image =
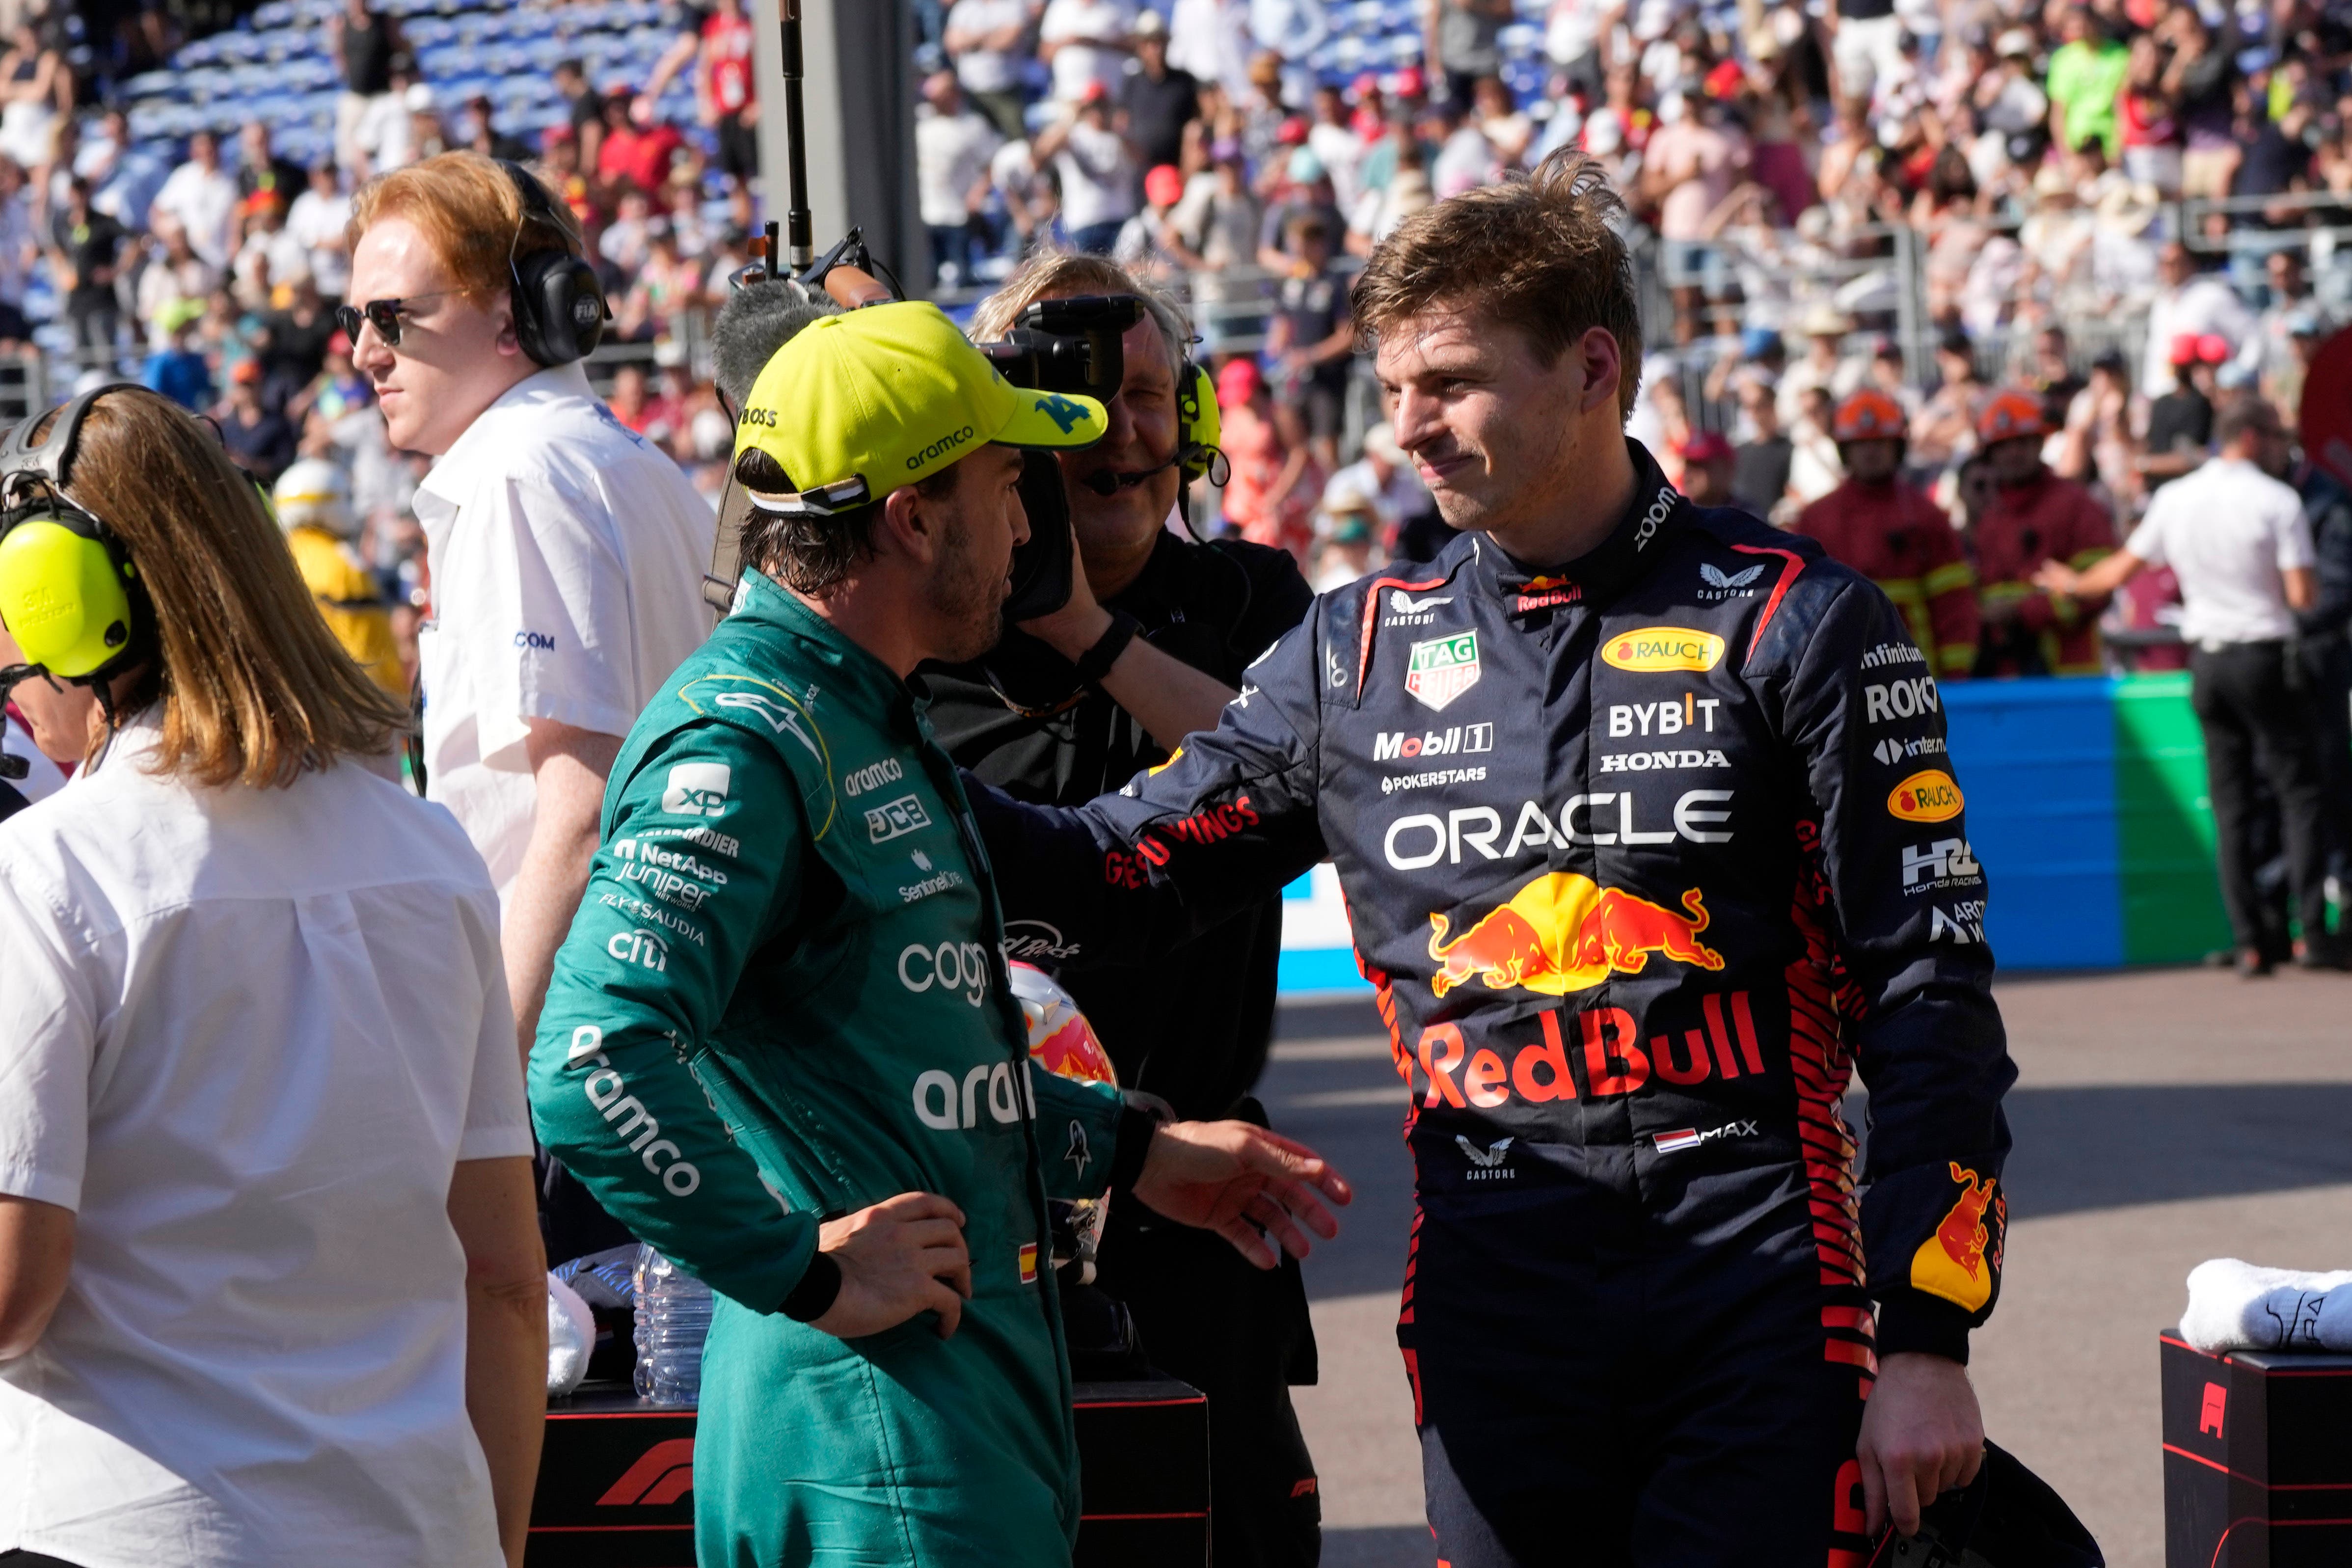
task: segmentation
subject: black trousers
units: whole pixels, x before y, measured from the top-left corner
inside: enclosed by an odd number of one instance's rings
[[[2311,682],[2311,695],[2328,833],[2327,863],[2330,875],[2352,882],[2352,642],[2341,634],[2305,642],[2302,663]]]
[[[2281,642],[2231,644],[2191,651],[2192,700],[2206,748],[2209,789],[2216,822],[2219,873],[2234,941],[2241,948],[2262,946],[2258,867],[2252,845],[2252,796],[2258,769],[2278,800],[2294,908],[2307,942],[2326,942],[2325,879],[2329,833],[2314,705],[2299,668],[2290,680],[2288,647]]]

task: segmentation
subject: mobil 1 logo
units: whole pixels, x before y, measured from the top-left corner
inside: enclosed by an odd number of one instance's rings
[[[1488,752],[1492,750],[1495,726],[1491,723],[1475,723],[1415,733],[1411,731],[1379,732],[1375,735],[1372,756],[1374,762],[1411,761],[1432,757]]]

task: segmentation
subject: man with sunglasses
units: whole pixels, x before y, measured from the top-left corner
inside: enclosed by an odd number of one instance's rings
[[[580,315],[548,321],[541,280],[583,249],[575,219],[531,174],[469,152],[433,157],[369,184],[354,198],[351,289],[339,318],[383,412],[391,446],[436,459],[414,502],[427,539],[433,605],[420,638],[425,793],[452,810],[488,864],[501,898],[504,954],[521,1047],[527,1052],[554,958],[587,879],[607,773],[632,721],[706,631],[698,588],[714,529],[710,510],[667,456],[621,426],[593,393],[578,358]],[[570,1257],[618,1237],[550,1235],[551,1257]],[[582,316],[602,313],[602,300],[582,292]]]

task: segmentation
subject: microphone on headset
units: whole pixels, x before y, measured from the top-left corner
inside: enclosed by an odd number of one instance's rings
[[[1086,477],[1084,482],[1087,488],[1099,496],[1108,498],[1123,489],[1134,488],[1160,472],[1179,465],[1186,455],[1181,449],[1167,460],[1144,470],[1135,471],[1097,471]]]

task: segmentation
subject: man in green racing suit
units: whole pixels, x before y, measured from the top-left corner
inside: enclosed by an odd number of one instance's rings
[[[1308,1152],[1244,1122],[1173,1123],[1106,1088],[1029,1073],[1025,1023],[1005,984],[999,907],[960,781],[902,679],[922,658],[971,658],[995,639],[1013,546],[1025,537],[1016,447],[1084,446],[1105,427],[1098,403],[1013,390],[931,305],[905,302],[829,318],[806,329],[772,360],[746,406],[737,469],[762,507],[744,555],[793,584],[748,571],[733,613],[639,718],[615,764],[587,892],[556,966],[529,1073],[540,1136],[623,1224],[714,1288],[696,1458],[698,1557],[703,1563],[1050,1563],[1066,1560],[1079,1517],[1069,1378],[1051,1274],[1045,1199],[1123,1188],[1169,1217],[1218,1230],[1262,1268],[1337,1228],[1316,1191],[1346,1202],[1347,1185]],[[1138,640],[1119,659],[1165,658]]]

